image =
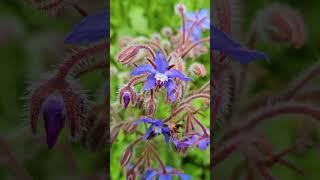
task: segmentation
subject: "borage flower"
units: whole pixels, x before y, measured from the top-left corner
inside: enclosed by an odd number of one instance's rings
[[[262,52],[249,50],[243,48],[241,45],[230,38],[223,32],[218,29],[214,24],[211,25],[212,37],[209,39],[211,40],[210,47],[212,50],[216,50],[225,53],[233,59],[238,61],[243,64],[246,64],[258,59],[264,60],[268,60],[268,58],[266,54]]]
[[[171,102],[175,102],[175,98],[174,94],[177,88],[177,87],[173,79],[173,78],[177,78],[182,80],[184,81],[188,81],[192,79],[188,77],[187,77],[177,69],[172,69],[171,70],[172,66],[169,66],[167,61],[162,53],[158,50],[154,61],[154,67],[149,64],[140,65],[135,68],[131,73],[131,75],[140,75],[146,73],[150,73],[150,75],[148,76],[143,88],[143,91],[150,90],[156,88],[160,88],[164,86],[167,92],[167,94]]]
[[[144,140],[148,140],[153,138],[158,135],[163,134],[164,137],[167,144],[170,142],[170,129],[167,124],[163,123],[163,120],[159,119],[153,119],[145,117],[143,118],[142,118],[133,122],[134,125],[138,125],[139,123],[143,122],[151,124],[151,125],[148,129],[145,135],[144,136]]]
[[[145,180],[152,180],[157,178],[158,176],[159,180],[172,180],[170,179],[174,176],[178,176],[183,180],[190,180],[192,179],[190,175],[184,174],[179,171],[172,168],[173,167],[166,166],[165,169],[167,171],[163,172],[163,170],[149,169],[147,169],[145,175],[142,179]]]
[[[201,150],[206,150],[206,149],[210,143],[210,137],[207,135],[193,134],[191,134],[180,140],[176,140],[176,139],[173,140],[176,147],[177,148],[188,148],[192,146],[196,146]]]
[[[88,16],[83,19],[80,23],[76,25],[73,29],[67,36],[64,41],[67,44],[76,44],[81,43],[86,44],[97,41],[99,40],[107,37],[107,32],[109,23],[108,12],[104,10]]]
[[[210,17],[207,9],[202,9],[198,11],[193,13],[186,13],[186,29],[191,32],[187,33],[190,34],[192,34],[193,41],[195,42],[199,40],[203,29],[209,29],[210,27]]]

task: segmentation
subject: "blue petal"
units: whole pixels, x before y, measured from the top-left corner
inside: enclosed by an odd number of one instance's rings
[[[75,26],[71,32],[67,35],[64,41],[64,43],[69,44],[82,43],[87,44],[91,42],[95,42],[96,41],[107,37],[107,31],[109,24],[109,22],[108,13],[104,10],[89,16],[85,17],[79,24]]]
[[[174,102],[175,100],[175,96],[174,94],[177,87],[176,86],[173,80],[171,79],[169,79],[167,83],[166,82],[165,87],[167,92],[167,96],[168,95],[171,102]]]
[[[161,123],[162,124],[163,123],[162,120],[157,120],[150,118],[146,117],[142,117],[144,118],[141,118],[133,122],[134,125],[137,125],[141,123],[141,122],[150,123],[148,124],[153,124],[157,125]]]
[[[163,54],[162,54],[160,50],[158,50],[156,54],[155,61],[155,63],[157,67],[157,71],[159,71],[161,73],[165,73],[168,69],[168,63],[165,58]]]
[[[200,38],[202,34],[202,32],[200,28],[201,27],[194,27],[192,33],[192,37],[194,42],[198,41]]]
[[[152,169],[148,169],[145,174],[144,179],[147,180],[152,180],[157,174],[157,172],[156,171]]]
[[[207,148],[210,142],[210,139],[209,138],[205,138],[201,140],[200,140],[198,144],[199,149],[204,150]]]
[[[199,20],[200,20],[205,17],[205,20],[202,21],[201,26],[206,29],[209,29],[210,27],[210,19],[209,14],[207,9],[203,9],[198,12],[199,14]]]
[[[191,78],[187,77],[182,73],[178,70],[174,69],[173,69],[169,71],[168,70],[165,74],[169,77],[167,78],[178,78],[182,80],[187,81],[191,80]]]
[[[171,176],[173,175],[163,174],[165,175],[160,175],[159,178],[159,180],[171,180]]]
[[[166,133],[161,133],[164,135],[166,143],[169,144],[170,142],[170,134]]]
[[[145,65],[140,65],[136,67],[135,68],[131,73],[131,75],[140,75],[148,72],[149,73],[155,73],[155,71],[153,67],[149,64],[143,64]]]
[[[153,125],[149,127],[145,135],[144,136],[144,140],[148,140],[147,139],[150,135],[153,130],[154,126],[155,125]]]
[[[241,48],[237,48],[235,49],[231,49],[227,52],[229,56],[235,60],[239,61],[240,63],[245,64],[252,62],[250,61],[259,60],[268,60],[268,58],[266,54],[262,52],[247,50]]]
[[[198,137],[197,135],[193,135],[189,137],[180,141],[178,144],[179,147],[189,147],[189,146],[194,144],[196,141]]]
[[[150,90],[154,88],[156,84],[155,75],[156,74],[153,74],[149,75],[144,85],[143,90],[144,91]]]
[[[236,48],[240,47],[240,44],[234,41],[230,38],[223,32],[218,29],[214,24],[211,25],[212,37],[210,38],[211,44],[210,42],[210,47],[212,50],[216,50],[221,51],[223,52],[232,48]]]
[[[181,180],[190,180],[193,178],[189,175],[185,174],[180,174]]]

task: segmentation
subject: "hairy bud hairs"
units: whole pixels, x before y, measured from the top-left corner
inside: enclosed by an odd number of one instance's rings
[[[188,174],[183,171],[184,166],[175,167],[164,159],[162,152],[177,154],[176,158],[182,158],[178,155],[186,155],[190,151],[208,151],[210,142],[209,119],[209,110],[210,90],[209,77],[205,66],[196,60],[200,57],[209,53],[208,48],[210,38],[205,36],[210,28],[210,21],[209,10],[205,9],[189,12],[184,4],[179,4],[172,8],[181,19],[181,25],[176,29],[166,26],[158,33],[152,34],[150,38],[144,37],[131,38],[127,37],[120,38],[121,48],[115,58],[118,65],[130,71],[125,74],[122,82],[119,86],[118,101],[113,103],[111,107],[111,141],[112,145],[124,139],[130,139],[131,143],[123,150],[119,162],[128,179],[170,179],[175,176],[184,179],[192,179],[192,174]],[[206,78],[207,82],[200,84],[196,80]],[[117,140],[120,134],[124,134],[121,138]],[[111,77],[117,75],[111,73]],[[160,151],[163,147],[166,151]]]

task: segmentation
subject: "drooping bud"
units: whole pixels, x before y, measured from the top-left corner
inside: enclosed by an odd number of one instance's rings
[[[276,3],[268,6],[264,9],[260,11],[253,25],[252,30],[257,35],[264,40],[269,40],[273,41],[277,43],[291,43],[294,47],[298,49],[305,43],[306,37],[305,23],[301,15],[294,9],[286,5]],[[254,37],[251,37],[250,41],[256,41]]]
[[[60,95],[56,94],[51,94],[46,100],[43,105],[43,116],[45,123],[46,138],[48,147],[50,150],[56,143],[60,133],[64,126],[64,123],[66,115],[63,98]]]
[[[116,58],[118,62],[119,61],[122,64],[127,64],[131,62],[139,52],[139,47],[135,46],[127,46],[129,47],[125,47],[124,50],[123,50],[118,54]]]
[[[136,92],[131,88],[131,86],[127,86],[127,85],[120,89],[119,96],[119,100],[121,105],[123,101],[124,106],[125,110],[127,108],[131,100],[133,105],[134,104],[137,98],[137,96]]]
[[[144,94],[140,94],[138,97],[137,102],[135,106],[140,109],[142,109],[144,104],[145,100]]]
[[[153,113],[155,113],[157,109],[157,105],[155,99],[150,97],[146,102],[146,115],[150,115],[151,116],[155,114]]]
[[[130,97],[130,93],[131,92],[127,91],[123,94],[123,97],[124,107],[127,108],[129,103],[131,99]]]
[[[203,64],[197,63],[195,63],[191,65],[190,68],[190,72],[197,76],[203,77],[206,76],[206,70]]]
[[[132,146],[131,148],[130,146],[126,148],[121,157],[120,161],[121,167],[123,167],[127,166],[127,165],[129,162],[132,156]]]

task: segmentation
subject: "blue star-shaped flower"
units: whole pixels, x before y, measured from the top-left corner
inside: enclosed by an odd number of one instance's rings
[[[166,173],[162,173],[164,172],[162,170],[148,169],[146,171],[145,176],[141,179],[146,180],[152,180],[156,178],[157,177],[159,177],[159,180],[172,180],[170,179],[174,176],[181,176],[179,177],[183,180],[190,180],[192,179],[190,175],[184,174],[179,171],[173,169],[172,167],[166,166]]]
[[[90,15],[84,18],[80,23],[76,25],[73,29],[66,37],[64,41],[67,44],[86,44],[97,41],[99,40],[107,37],[107,33],[109,24],[108,12],[104,10],[96,13],[92,15]]]
[[[144,140],[148,140],[158,135],[163,134],[164,137],[167,144],[170,142],[170,129],[166,123],[165,125],[161,119],[153,119],[145,117],[133,122],[135,123],[133,124],[137,124],[136,125],[142,122],[148,123],[152,125],[148,128],[148,129],[145,135],[144,136]]]
[[[201,36],[202,30],[203,29],[209,29],[210,27],[210,18],[209,13],[207,9],[202,9],[198,11],[193,13],[186,13],[186,29],[188,33],[190,31],[192,26],[193,26],[191,34],[192,35],[192,39],[194,42],[199,40]]]
[[[208,136],[202,136],[198,134],[192,134],[188,136],[179,141],[175,139],[173,141],[176,147],[179,148],[187,148],[192,146],[195,145],[201,150],[206,150],[206,149],[210,143],[210,137]]]
[[[174,69],[169,70],[169,66],[163,54],[158,50],[156,54],[155,60],[154,62],[156,67],[154,67],[149,64],[140,65],[135,68],[131,73],[131,75],[140,75],[146,73],[150,73],[150,75],[148,76],[143,88],[143,91],[154,89],[156,87],[160,88],[160,87],[164,86],[171,102],[175,102],[175,98],[174,94],[176,90],[177,86],[173,80],[173,78],[178,78],[182,80],[187,81],[191,80],[191,78],[187,77],[182,73],[178,70]]]
[[[210,42],[210,47],[212,50],[216,50],[225,53],[233,59],[238,61],[243,64],[246,64],[258,59],[264,60],[268,60],[268,58],[266,54],[262,52],[257,51],[247,50],[241,47],[241,45],[230,38],[223,32],[218,29],[213,23],[210,28],[211,28],[212,35],[210,39],[211,43]]]

